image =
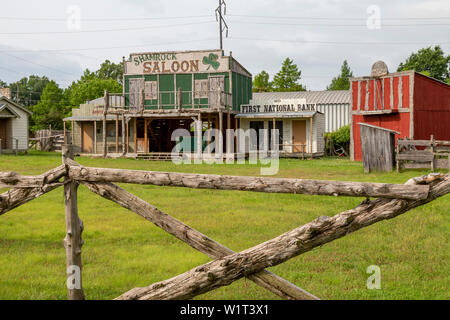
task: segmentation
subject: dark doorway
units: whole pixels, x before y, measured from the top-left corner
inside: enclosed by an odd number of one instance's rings
[[[263,132],[264,128],[264,121],[250,121],[250,128],[251,130],[255,130],[256,134],[256,142],[255,140],[251,135],[250,138],[250,145],[249,150],[252,151],[260,150],[264,150],[264,136]]]
[[[1,147],[2,149],[6,149],[8,145],[9,134],[8,129],[9,131],[9,126],[8,126],[10,119],[0,119],[0,131]]]
[[[278,130],[278,150],[281,151],[283,150],[283,121],[276,121],[275,124],[275,129]],[[274,149],[272,135],[273,125],[273,121],[269,121],[269,143],[271,147],[271,151],[272,150]]]

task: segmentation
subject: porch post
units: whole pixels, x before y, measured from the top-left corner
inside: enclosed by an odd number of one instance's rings
[[[126,153],[126,136],[125,138],[126,130],[125,116],[126,115],[122,114],[122,154],[125,155]]]
[[[223,112],[221,109],[219,112],[219,136],[218,140],[219,148],[219,156],[222,157],[223,157],[223,130]]]
[[[119,151],[119,116],[120,115],[116,114],[116,120],[115,125],[116,133],[115,131],[116,135],[116,153],[120,152]]]
[[[109,94],[107,90],[105,90],[104,97],[104,105],[103,124],[103,157],[106,158],[107,156],[108,151],[107,144],[107,114],[109,106]]]
[[[310,121],[310,149],[309,147],[310,151],[310,158],[314,157],[313,156],[313,119],[311,116]]]
[[[97,121],[94,121],[94,154],[97,154]]]

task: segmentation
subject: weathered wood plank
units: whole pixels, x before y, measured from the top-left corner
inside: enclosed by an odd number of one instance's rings
[[[17,207],[35,199],[46,193],[47,193],[63,185],[64,184],[57,181],[66,174],[66,170],[64,166],[60,166],[49,171],[43,174],[44,180],[44,184],[39,187],[33,188],[14,188],[0,195],[0,216],[12,210]]]
[[[120,300],[150,300],[189,299],[220,287],[228,285],[250,273],[255,273],[265,268],[277,265],[306,252],[351,233],[380,221],[394,218],[414,208],[432,201],[439,197],[450,193],[450,175],[434,175],[430,180],[432,184],[429,195],[426,199],[418,200],[380,199],[364,202],[355,208],[341,213],[333,217],[320,217],[313,221],[273,239],[249,249],[203,265],[170,279],[142,288],[136,288],[128,291],[116,299]],[[423,178],[421,182],[427,182],[428,178]],[[406,184],[416,183],[413,179]]]
[[[48,183],[48,181],[52,180],[55,175],[57,175],[60,177],[65,174],[66,171],[64,166],[61,166],[41,175],[35,176],[24,176],[19,174],[15,172],[0,172],[0,188],[34,188],[41,187]]]
[[[409,186],[392,184],[376,183],[329,181],[297,179],[255,177],[210,175],[200,174],[176,173],[144,171],[102,168],[94,168],[78,166],[70,166],[69,174],[72,179],[79,181],[126,183],[206,189],[236,190],[273,193],[284,193],[339,196],[372,197],[408,199],[425,199],[429,191],[429,186]]]
[[[429,162],[417,162],[413,163],[406,163],[402,164],[402,167],[408,169],[429,169],[430,165]],[[442,158],[444,159],[436,159],[435,168],[438,169],[450,169],[449,162],[450,164],[450,156],[448,159]]]
[[[413,161],[422,162],[431,161],[434,159],[434,155],[431,153],[400,153],[397,157],[398,160],[405,161]]]
[[[214,259],[219,259],[234,253],[232,250],[222,245],[196,230],[191,228],[174,218],[168,215],[139,198],[111,183],[93,183],[82,181],[83,185],[93,192],[126,208],[136,213],[190,246],[204,253]],[[264,270],[256,274],[248,275],[249,279],[277,295],[285,299],[304,300],[316,300],[318,298],[302,289],[270,272]]]
[[[398,145],[402,147],[403,146],[423,146],[427,147],[431,146],[431,141],[429,140],[404,140],[398,139],[397,142]]]
[[[78,206],[77,195],[78,183],[70,181],[67,176],[65,179],[64,191],[65,209],[66,235],[63,242],[66,250],[66,256],[68,295],[68,300],[84,300],[84,292],[82,288],[82,273],[81,248],[83,244],[83,241],[81,236],[84,228],[82,222],[78,216]],[[73,159],[73,145],[64,145],[62,149],[62,156],[63,164],[65,164],[68,159]]]

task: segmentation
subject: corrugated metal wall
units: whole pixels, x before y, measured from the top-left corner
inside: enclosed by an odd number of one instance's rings
[[[333,132],[338,130],[342,127],[350,124],[351,115],[350,106],[349,104],[317,104],[317,111],[321,112],[325,114],[325,132]]]
[[[290,92],[269,92],[253,93],[253,98],[251,103],[263,105],[273,103],[273,101],[297,99],[305,99],[307,104],[315,104],[317,108],[317,111],[324,113],[325,117],[325,132],[333,132],[338,130],[342,127],[350,124],[351,120],[351,99],[350,90],[346,90],[330,91],[327,90],[323,91],[312,91]]]

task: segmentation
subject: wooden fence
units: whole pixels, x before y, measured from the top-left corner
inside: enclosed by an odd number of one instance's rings
[[[376,183],[325,181],[294,179],[226,176],[194,174],[170,173],[84,167],[73,160],[72,146],[63,146],[63,165],[38,176],[25,176],[12,172],[0,173],[0,188],[7,187],[12,188],[0,196],[0,216],[13,209],[63,185],[64,190],[66,225],[66,236],[64,240],[68,277],[72,277],[74,266],[82,270],[81,254],[83,225],[78,215],[77,202],[77,189],[79,184],[86,186],[89,190],[134,212],[180,240],[210,257],[213,261],[195,268],[176,277],[141,288],[133,289],[116,298],[121,300],[180,299],[189,299],[246,277],[260,286],[285,299],[315,299],[319,298],[265,269],[282,263],[292,258],[353,232],[383,220],[393,218],[411,209],[425,204],[450,192],[450,174],[434,174],[412,179],[403,185]],[[208,189],[237,190],[258,192],[361,197],[373,197],[378,199],[372,200],[367,199],[355,208],[338,214],[332,217],[319,217],[313,221],[240,253],[235,252],[160,210],[113,183],[132,183],[146,185],[167,186]],[[74,289],[68,288],[68,298],[72,300],[80,300],[85,298],[80,277],[80,286]]]
[[[413,140],[405,139],[403,140],[399,139],[397,144],[396,153],[396,164],[397,172],[400,172],[401,168],[428,168],[433,171],[436,169],[450,169],[450,141],[445,141],[435,140],[432,134],[430,140]]]
[[[64,144],[64,138],[66,134],[67,134],[65,130],[53,130],[48,129],[36,131],[34,138],[30,138],[30,144],[35,146],[36,150],[49,152],[52,151],[60,152],[61,150],[62,144]],[[70,136],[70,133],[67,135]]]

